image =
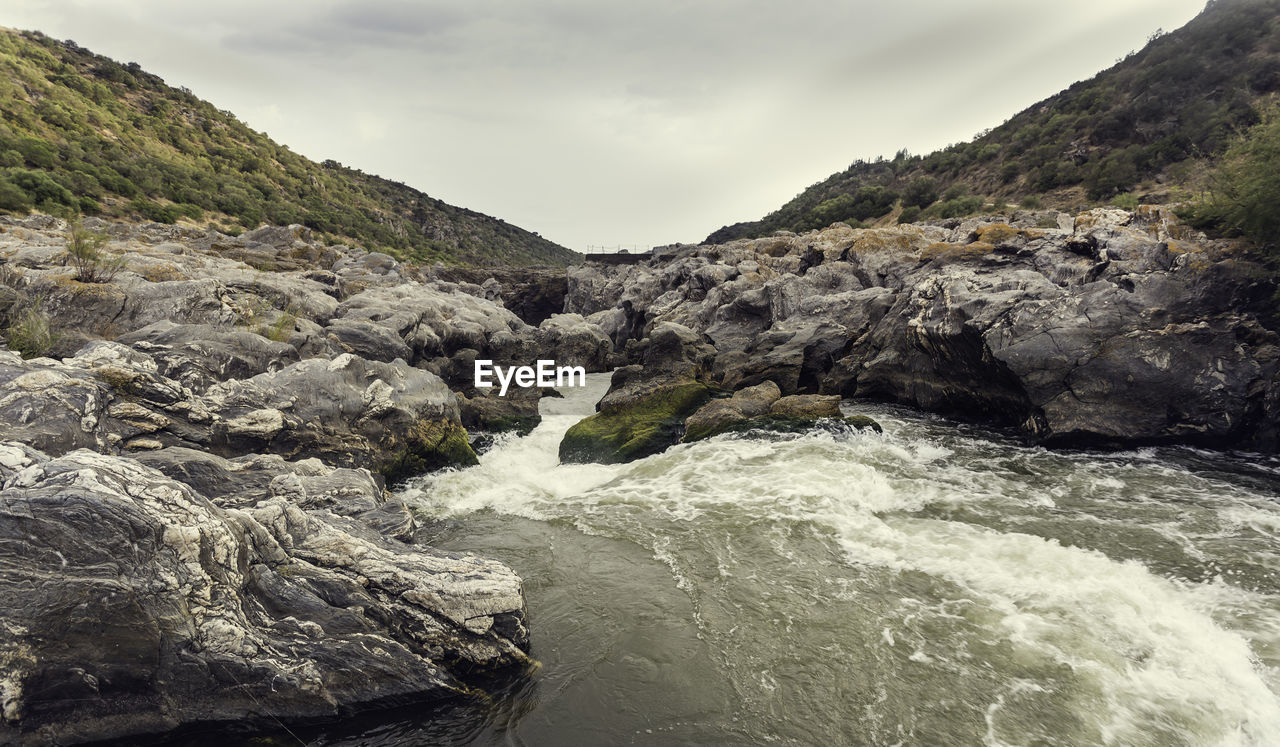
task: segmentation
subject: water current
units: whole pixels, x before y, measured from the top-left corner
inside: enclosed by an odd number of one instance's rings
[[[356,733],[320,734],[316,744],[1039,744],[1280,745],[1280,460],[1169,447],[1106,454],[1030,448],[1005,435],[889,406],[852,404],[884,425],[884,434],[817,428],[806,434],[723,436],[623,465],[560,465],[556,450],[564,430],[591,412],[609,381],[601,375],[543,404],[544,421],[530,436],[501,438],[476,467],[425,476],[401,491],[425,525],[418,541],[448,549],[473,551],[507,562],[524,578],[533,655],[542,667],[479,705],[470,704],[419,717],[397,716]]]

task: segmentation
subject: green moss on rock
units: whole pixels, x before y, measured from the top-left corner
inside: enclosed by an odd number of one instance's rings
[[[572,463],[621,463],[635,460],[660,452],[679,441],[686,418],[712,397],[713,390],[705,384],[690,381],[669,387],[659,388],[640,397],[623,408],[595,414],[574,425],[566,433],[559,447],[560,461]]]
[[[420,421],[405,434],[403,446],[394,452],[388,461],[379,469],[389,482],[393,483],[410,477],[446,467],[458,467],[478,464],[478,459],[471,447],[468,433],[462,425],[454,421],[441,419]]]
[[[797,433],[810,431],[825,424],[838,427],[842,426],[863,429],[870,429],[876,432],[882,432],[882,427],[873,419],[866,416],[856,415],[844,417],[814,417],[771,414],[726,423],[693,435],[686,434],[684,441],[689,442],[701,440],[725,433],[743,433],[753,431],[761,431],[773,433]]]
[[[535,429],[541,422],[541,415],[531,416],[503,416],[484,419],[481,423],[481,429],[493,433],[499,433],[514,432],[522,436],[527,435]]]

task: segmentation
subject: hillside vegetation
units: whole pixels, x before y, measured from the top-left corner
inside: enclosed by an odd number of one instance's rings
[[[39,33],[0,29],[0,211],[23,212],[33,208],[57,214],[98,214],[171,223],[182,220],[232,231],[270,224],[302,223],[326,236],[414,260],[500,264],[568,264],[577,254],[505,221],[442,202],[409,187],[329,161],[315,164],[184,89],[172,88],[134,63],[122,64]]]
[[[861,161],[809,188],[762,220],[729,225],[711,234],[709,242],[767,235],[778,230],[804,231],[842,221],[852,223],[961,216],[1006,203],[1065,208],[1101,203],[1169,202],[1189,198],[1210,185],[1207,173],[1241,131],[1257,123],[1267,100],[1280,89],[1280,0],[1216,0],[1181,30],[1154,34],[1146,46],[1105,71],[1023,111],[989,132],[923,157],[901,151],[891,160]]]

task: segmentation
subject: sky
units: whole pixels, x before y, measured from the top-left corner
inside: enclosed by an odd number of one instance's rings
[[[221,0],[216,3],[169,0],[4,0],[0,25],[42,31],[122,62],[135,62],[175,86],[182,86],[312,160],[329,159],[407,184],[447,202],[494,215],[573,249],[697,242],[722,225],[761,218],[809,186],[861,159],[890,156],[902,148],[922,154],[962,141],[1138,50],[1157,29],[1174,30],[1200,12],[1205,0],[876,0],[454,0]]]

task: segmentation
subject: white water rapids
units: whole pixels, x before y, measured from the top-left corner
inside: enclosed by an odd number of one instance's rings
[[[472,468],[426,476],[402,492],[427,525],[421,541],[503,559],[525,578],[534,655],[544,668],[479,713],[462,712],[453,726],[393,723],[360,743],[388,744],[427,739],[516,744],[674,743],[883,744],[1280,744],[1280,468],[1273,462],[1176,448],[1103,455],[1027,448],[996,434],[895,408],[856,406],[882,423],[885,433],[826,431],[787,436],[721,437],[624,465],[560,465],[556,448],[565,429],[592,411],[609,380],[603,374],[561,399],[543,399],[544,422],[528,437],[504,437]]]

